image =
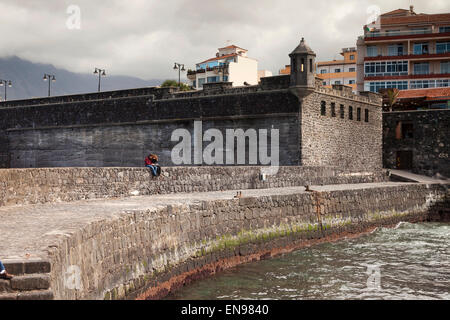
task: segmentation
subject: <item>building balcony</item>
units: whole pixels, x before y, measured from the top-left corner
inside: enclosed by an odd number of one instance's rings
[[[366,57],[365,56],[364,61],[374,61],[395,60],[433,60],[446,59],[450,58],[450,52],[441,53],[437,53],[433,52],[435,53],[421,54],[415,54],[399,55],[393,56],[389,55],[380,55],[373,57]]]
[[[430,31],[402,31],[400,32],[386,32],[372,33],[368,33],[363,36],[358,37],[366,42],[376,42],[393,40],[408,39],[414,39],[445,38],[450,38],[450,32],[433,33]]]
[[[450,73],[428,73],[426,74],[419,74],[397,75],[382,75],[366,76],[364,77],[364,81],[378,80],[399,80],[420,79],[441,78],[450,78]]]
[[[344,78],[356,78],[356,71],[349,72],[345,71],[347,72],[338,72],[322,73],[316,74],[316,76],[322,79],[332,79],[337,78],[335,79]]]
[[[229,69],[228,71],[228,66],[217,66],[215,67],[209,67],[201,69],[193,70],[188,70],[187,72],[187,76],[190,80],[191,78],[195,79],[196,74],[203,74],[207,72],[214,72],[215,74],[224,73],[224,75],[228,75]]]

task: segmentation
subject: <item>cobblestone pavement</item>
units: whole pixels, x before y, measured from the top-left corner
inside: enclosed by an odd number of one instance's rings
[[[207,200],[218,200],[233,199],[238,190],[198,193],[180,193],[163,195],[141,196],[117,199],[77,201],[78,202],[0,207],[0,233],[1,237],[0,248],[0,258],[5,261],[9,259],[26,259],[47,258],[47,248],[56,244],[64,237],[68,236],[73,232],[91,222],[117,217],[124,215],[127,211],[155,209],[166,205],[191,204]],[[247,197],[294,194],[306,192],[304,187],[287,187],[279,188],[242,190],[242,196]],[[400,183],[389,182],[385,183],[350,184],[342,185],[312,186],[310,190],[325,191],[357,189],[404,185],[410,183]]]

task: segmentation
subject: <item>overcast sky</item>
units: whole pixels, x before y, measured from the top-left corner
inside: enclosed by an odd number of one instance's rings
[[[319,60],[340,59],[339,50],[344,47],[356,46],[356,38],[363,33],[362,27],[371,15],[367,11],[370,6],[377,5],[382,13],[399,8],[408,9],[412,3],[416,12],[433,13],[450,12],[450,0],[341,0],[337,1],[309,0],[114,0],[0,0],[0,17],[1,25],[0,56],[5,57],[13,55],[36,62],[47,63],[76,72],[91,72],[95,66],[106,68],[108,74],[136,76],[146,79],[176,78],[173,62],[185,63],[186,68],[195,68],[195,63],[215,56],[217,49],[231,43],[249,50],[248,55],[259,61],[258,69],[267,69],[278,75],[278,69],[289,63],[288,55],[303,37],[316,53]],[[77,7],[80,11],[79,30],[77,16]]]

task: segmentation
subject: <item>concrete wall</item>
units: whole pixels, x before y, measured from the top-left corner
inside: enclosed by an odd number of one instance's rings
[[[164,168],[161,176],[157,178],[152,177],[148,169],[144,168],[53,168],[31,169],[10,169],[0,170],[0,206],[82,200],[83,199],[124,197],[134,195],[165,194],[179,192],[201,192],[227,190],[256,189],[278,187],[330,184],[374,182],[386,181],[387,175],[383,172],[356,172],[328,167],[280,167],[277,175],[268,175],[265,181],[260,180],[261,167],[248,167],[178,167]]]
[[[400,221],[413,221],[426,219],[435,202],[442,200],[445,193],[438,185],[430,186],[413,184],[409,185],[372,188],[360,188],[312,193],[305,193],[224,200],[207,201],[187,206],[171,206],[148,212],[133,212],[105,221],[91,223],[83,228],[73,232],[58,246],[49,249],[52,266],[52,287],[56,299],[82,299],[161,298],[171,291],[200,277],[212,274],[230,265],[268,257],[286,247],[295,248],[303,244],[344,234],[367,231],[371,227],[394,224]],[[69,290],[64,285],[64,272],[71,265],[80,265],[81,289]]]
[[[398,151],[412,151],[412,172],[432,176],[438,174],[445,177],[450,177],[450,145],[449,141],[450,131],[450,110],[425,110],[423,111],[409,111],[387,112],[383,113],[383,160],[385,168],[397,168],[397,163],[396,159]],[[402,124],[411,124],[413,128],[412,137],[406,136],[402,138],[401,127]]]
[[[243,86],[245,81],[246,82],[251,85],[255,85],[258,84],[258,61],[254,59],[245,57],[237,56],[237,63],[231,62],[229,65],[229,81],[232,82],[234,86]]]

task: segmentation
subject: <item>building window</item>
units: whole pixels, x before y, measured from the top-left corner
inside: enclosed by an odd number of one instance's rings
[[[415,63],[414,66],[414,74],[424,75],[429,74],[429,64],[428,62],[426,63]]]
[[[325,101],[321,101],[321,115],[324,116],[326,115],[326,103]]]
[[[195,89],[196,87],[196,81],[194,79],[192,87],[193,86]]]
[[[446,53],[450,52],[450,42],[437,42],[436,45],[436,53],[440,54],[441,53]]]
[[[228,77],[229,76],[225,75],[224,74],[223,79],[224,82],[228,82]]]
[[[448,79],[439,79],[437,80],[414,80],[410,81],[410,89],[433,88],[438,87],[449,87],[450,85],[450,80]]]
[[[339,80],[337,80],[333,83],[339,85],[341,84],[341,81]]]
[[[219,76],[214,76],[210,77],[207,77],[207,83],[212,83],[219,82]]]
[[[353,68],[349,68],[349,72],[355,72],[356,70],[356,69],[352,67]]]
[[[439,79],[441,80],[436,80],[436,87],[449,87],[450,85],[450,80],[448,79]]]
[[[366,76],[385,76],[408,75],[408,61],[388,61],[386,62],[369,62],[365,63],[364,71]]]
[[[322,84],[324,85],[327,85],[327,82],[325,81],[324,80]]]
[[[351,84],[355,84],[355,80],[349,80],[349,82],[347,83]]]
[[[413,53],[417,55],[428,54],[429,52],[428,43],[415,43],[413,47]]]
[[[441,33],[445,33],[450,32],[450,26],[442,26],[444,27],[439,27],[439,32]]]
[[[342,69],[338,68],[334,70],[336,74],[337,73],[340,73],[342,71],[340,70]]]
[[[313,68],[313,64],[312,59],[309,59],[309,70],[310,72],[314,72]]]
[[[398,121],[396,127],[395,135],[397,140],[404,139],[412,139],[414,134],[413,135],[414,130],[413,125],[411,122],[406,122]]]
[[[198,84],[199,88],[202,88],[204,83],[206,82],[206,78],[199,78],[198,80]]]
[[[349,115],[349,120],[353,120],[353,110],[352,106],[349,106],[348,117]]]
[[[321,69],[320,72],[322,74],[326,74],[327,72],[327,70],[325,69]]]
[[[445,61],[447,62],[441,62],[440,65],[440,72],[441,74],[445,74],[450,73],[450,61]]]
[[[364,121],[367,122],[369,122],[369,110],[367,109],[365,109],[365,117]]]
[[[400,90],[404,90],[408,89],[408,81],[382,81],[378,82],[373,82],[365,83],[365,90],[368,91],[375,92],[379,92],[380,89],[391,88],[396,88]]]
[[[370,57],[374,57],[378,56],[378,50],[377,46],[367,46],[367,56]]]
[[[333,103],[335,102],[331,103],[331,115],[332,117],[336,117],[335,103]]]
[[[340,106],[340,118],[343,119],[344,119],[345,115],[344,113],[345,113],[344,109],[344,105],[342,103]]]
[[[358,107],[357,110],[357,121],[361,121],[361,108]]]
[[[350,60],[355,60],[355,56],[354,55],[350,55]]]
[[[391,56],[398,56],[403,55],[403,45],[401,44],[395,44],[393,45],[389,45],[388,48],[388,55]]]

